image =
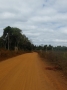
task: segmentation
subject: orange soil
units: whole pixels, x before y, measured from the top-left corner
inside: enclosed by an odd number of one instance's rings
[[[59,71],[46,70],[45,67],[47,66],[46,62],[44,63],[38,55],[37,53],[29,53],[21,55],[20,55],[16,57],[0,62],[0,90],[67,90],[67,82],[64,77],[63,78]]]

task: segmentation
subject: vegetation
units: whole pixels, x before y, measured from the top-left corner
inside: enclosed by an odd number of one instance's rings
[[[39,50],[39,53],[40,57],[45,58],[42,60],[44,60],[52,65],[56,67],[60,70],[62,70],[65,75],[67,75],[67,52],[65,51],[49,51],[45,52],[45,51],[40,52]]]
[[[15,52],[15,51],[3,50],[4,49],[0,50],[0,61],[6,60],[6,59],[14,57],[18,55],[20,55],[26,53],[26,51],[19,51]]]
[[[58,46],[54,47],[51,45],[40,45],[38,46],[34,46],[35,50],[39,50],[48,51],[67,51],[67,47],[65,46]]]
[[[50,45],[49,46],[47,45],[43,45],[35,46],[37,45],[34,46],[28,38],[23,34],[22,35],[22,30],[18,28],[7,26],[5,29],[4,27],[3,34],[0,38],[0,61],[1,61],[10,57],[12,57],[23,53],[33,51],[37,51],[41,57],[45,58],[45,60],[56,66],[57,66],[61,69],[62,69],[65,74],[67,75],[67,47],[63,46],[60,46],[54,47]]]
[[[23,34],[22,35],[22,30],[18,28],[7,26],[5,29],[4,27],[3,34],[0,38],[0,61],[1,61],[14,56],[27,52],[29,52],[33,50],[34,46],[28,38]]]
[[[46,68],[52,70],[53,68],[53,70],[57,69],[58,70],[62,70],[65,75],[67,76],[67,47],[65,46],[58,46],[54,47],[50,45],[49,46],[45,45],[38,45],[40,46],[35,46],[36,49],[35,49],[38,53],[41,58],[43,58],[43,60],[44,60],[53,66],[54,67],[48,67]]]
[[[18,28],[16,28],[8,26],[9,27],[4,28],[3,34],[1,38],[0,36],[0,48],[2,48],[6,50],[14,50],[16,46],[18,49],[19,50],[27,50],[31,51],[33,47],[33,45],[29,39],[23,34],[20,32],[23,31]]]

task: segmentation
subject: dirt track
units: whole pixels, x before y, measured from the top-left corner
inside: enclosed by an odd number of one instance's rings
[[[59,73],[61,72],[55,71],[45,70],[45,68],[47,65],[47,64],[42,62],[37,53],[29,53],[27,54],[21,55],[7,60],[2,62],[0,62],[0,90],[67,90],[67,83],[64,77],[60,77],[63,76]]]

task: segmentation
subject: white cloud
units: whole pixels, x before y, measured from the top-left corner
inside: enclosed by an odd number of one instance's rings
[[[67,0],[8,0],[4,1],[6,0],[1,0],[0,3],[0,36],[1,36],[3,32],[3,28],[4,28],[9,25],[13,27],[17,27],[23,30],[22,31],[22,32],[31,39],[33,43],[38,45],[41,44],[50,44],[55,46],[56,45],[67,45]]]

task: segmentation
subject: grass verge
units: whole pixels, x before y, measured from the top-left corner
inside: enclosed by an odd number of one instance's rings
[[[28,51],[12,51],[4,50],[0,50],[0,62],[9,58],[11,58],[25,53],[30,52]]]
[[[37,52],[39,53],[40,57],[44,58],[44,60],[45,60],[54,66],[54,68],[59,69],[57,70],[62,70],[66,77],[67,75],[67,52],[57,51],[46,51],[48,52],[43,51],[39,52],[41,51]],[[49,67],[46,68],[51,69]]]

